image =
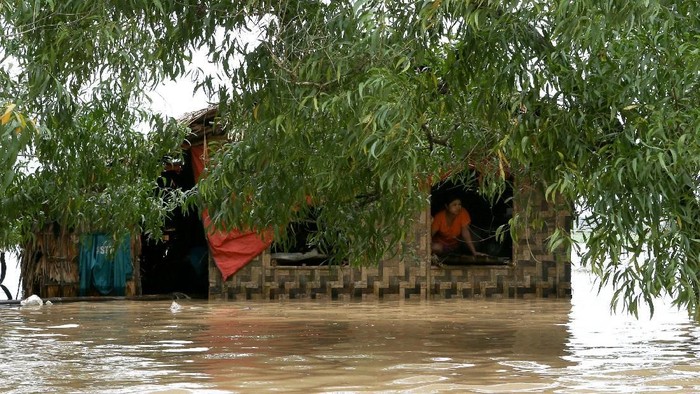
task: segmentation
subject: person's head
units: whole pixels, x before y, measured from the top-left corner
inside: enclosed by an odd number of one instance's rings
[[[451,214],[456,215],[460,212],[462,207],[462,203],[460,198],[456,196],[448,196],[445,200],[445,210]]]

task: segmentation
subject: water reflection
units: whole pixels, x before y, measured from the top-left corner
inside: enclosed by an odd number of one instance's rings
[[[670,300],[660,300],[656,303],[653,319],[648,309],[641,309],[639,319],[622,313],[611,312],[608,303],[612,296],[612,289],[603,289],[599,296],[589,276],[579,271],[574,277],[579,296],[574,295],[568,328],[569,336],[566,346],[568,354],[564,358],[576,364],[569,368],[571,374],[562,376],[558,379],[573,388],[590,391],[645,392],[655,391],[674,392],[698,392],[700,388],[700,367],[696,366],[700,348],[698,324],[690,320],[685,312],[671,306]]]
[[[688,392],[700,390],[700,368],[697,364],[699,327],[673,308],[660,308],[653,320],[643,317],[638,321],[625,315],[609,315],[606,296],[596,297],[585,275],[577,272],[573,300],[447,300],[443,301],[359,303],[317,302],[216,303],[180,301],[181,309],[171,309],[171,302],[120,302],[59,304],[34,308],[0,307],[0,391],[13,393],[58,392],[157,393],[162,392],[197,393],[281,391],[286,392],[602,392],[645,391]]]

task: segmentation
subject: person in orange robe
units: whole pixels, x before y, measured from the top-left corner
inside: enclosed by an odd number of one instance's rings
[[[449,197],[446,201],[445,208],[435,215],[431,226],[432,244],[432,253],[439,255],[443,255],[459,251],[460,247],[460,242],[464,242],[473,255],[478,256],[485,256],[486,254],[477,251],[474,246],[470,229],[471,218],[467,210],[462,207],[461,200],[457,197]]]

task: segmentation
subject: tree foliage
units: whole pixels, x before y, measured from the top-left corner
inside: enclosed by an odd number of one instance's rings
[[[33,143],[45,170],[24,183],[14,177],[15,196],[39,185],[41,175],[57,180],[73,171],[78,177],[54,187],[67,194],[52,210],[70,207],[69,216],[107,217],[108,212],[90,212],[88,176],[95,162],[77,153],[96,149],[102,191],[111,189],[115,223],[150,210],[144,204],[126,204],[121,197],[135,195],[125,186],[142,179],[113,169],[145,167],[144,178],[154,175],[153,161],[127,156],[115,141],[133,141],[127,152],[162,152],[132,134],[133,121],[143,119],[144,93],[162,81],[183,76],[194,50],[205,47],[210,61],[220,66],[216,76],[202,72],[192,76],[221,106],[221,122],[241,137],[238,143],[224,144],[212,158],[216,164],[198,189],[199,204],[207,204],[218,224],[281,228],[290,220],[306,215],[308,196],[323,208],[319,213],[320,235],[343,246],[347,255],[375,259],[405,241],[413,215],[429,201],[429,182],[449,170],[473,167],[486,176],[480,185],[484,193],[496,194],[506,181],[505,171],[542,185],[550,201],[561,199],[579,207],[587,233],[585,261],[602,280],[618,288],[614,301],[635,313],[639,302],[652,303],[655,297],[667,294],[694,313],[700,312],[698,175],[700,171],[699,125],[700,5],[692,1],[436,1],[170,0],[21,1],[0,0],[0,56],[17,62],[18,73],[0,66],[0,102],[12,103],[38,119],[42,143]],[[163,131],[165,122],[153,122],[154,135],[174,135]],[[74,161],[60,167],[61,158],[75,154]],[[549,242],[556,245],[566,233],[561,230]]]

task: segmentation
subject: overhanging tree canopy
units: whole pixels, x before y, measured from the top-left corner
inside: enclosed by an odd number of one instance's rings
[[[693,312],[698,313],[700,256],[698,181],[700,170],[699,125],[700,7],[696,2],[500,1],[208,1],[166,0],[29,2],[0,0],[0,53],[17,61],[21,74],[0,66],[0,99],[37,118],[56,139],[79,126],[81,109],[98,103],[107,110],[98,116],[129,119],[146,91],[165,79],[181,77],[194,49],[207,48],[210,60],[220,66],[220,75],[199,75],[200,86],[222,104],[222,123],[244,136],[239,143],[224,145],[213,159],[217,163],[198,190],[220,223],[258,227],[279,226],[305,213],[307,196],[324,205],[318,220],[328,238],[343,238],[347,254],[375,258],[404,240],[410,219],[428,200],[426,181],[446,170],[474,166],[487,176],[482,190],[495,193],[504,182],[504,168],[542,184],[549,198],[577,204],[585,213],[584,226],[589,229],[585,261],[602,280],[618,287],[616,298],[634,313],[638,303],[666,293]],[[259,35],[255,46],[243,38],[249,30]],[[556,245],[566,235],[558,232],[550,241]],[[120,206],[120,211],[144,208]]]

